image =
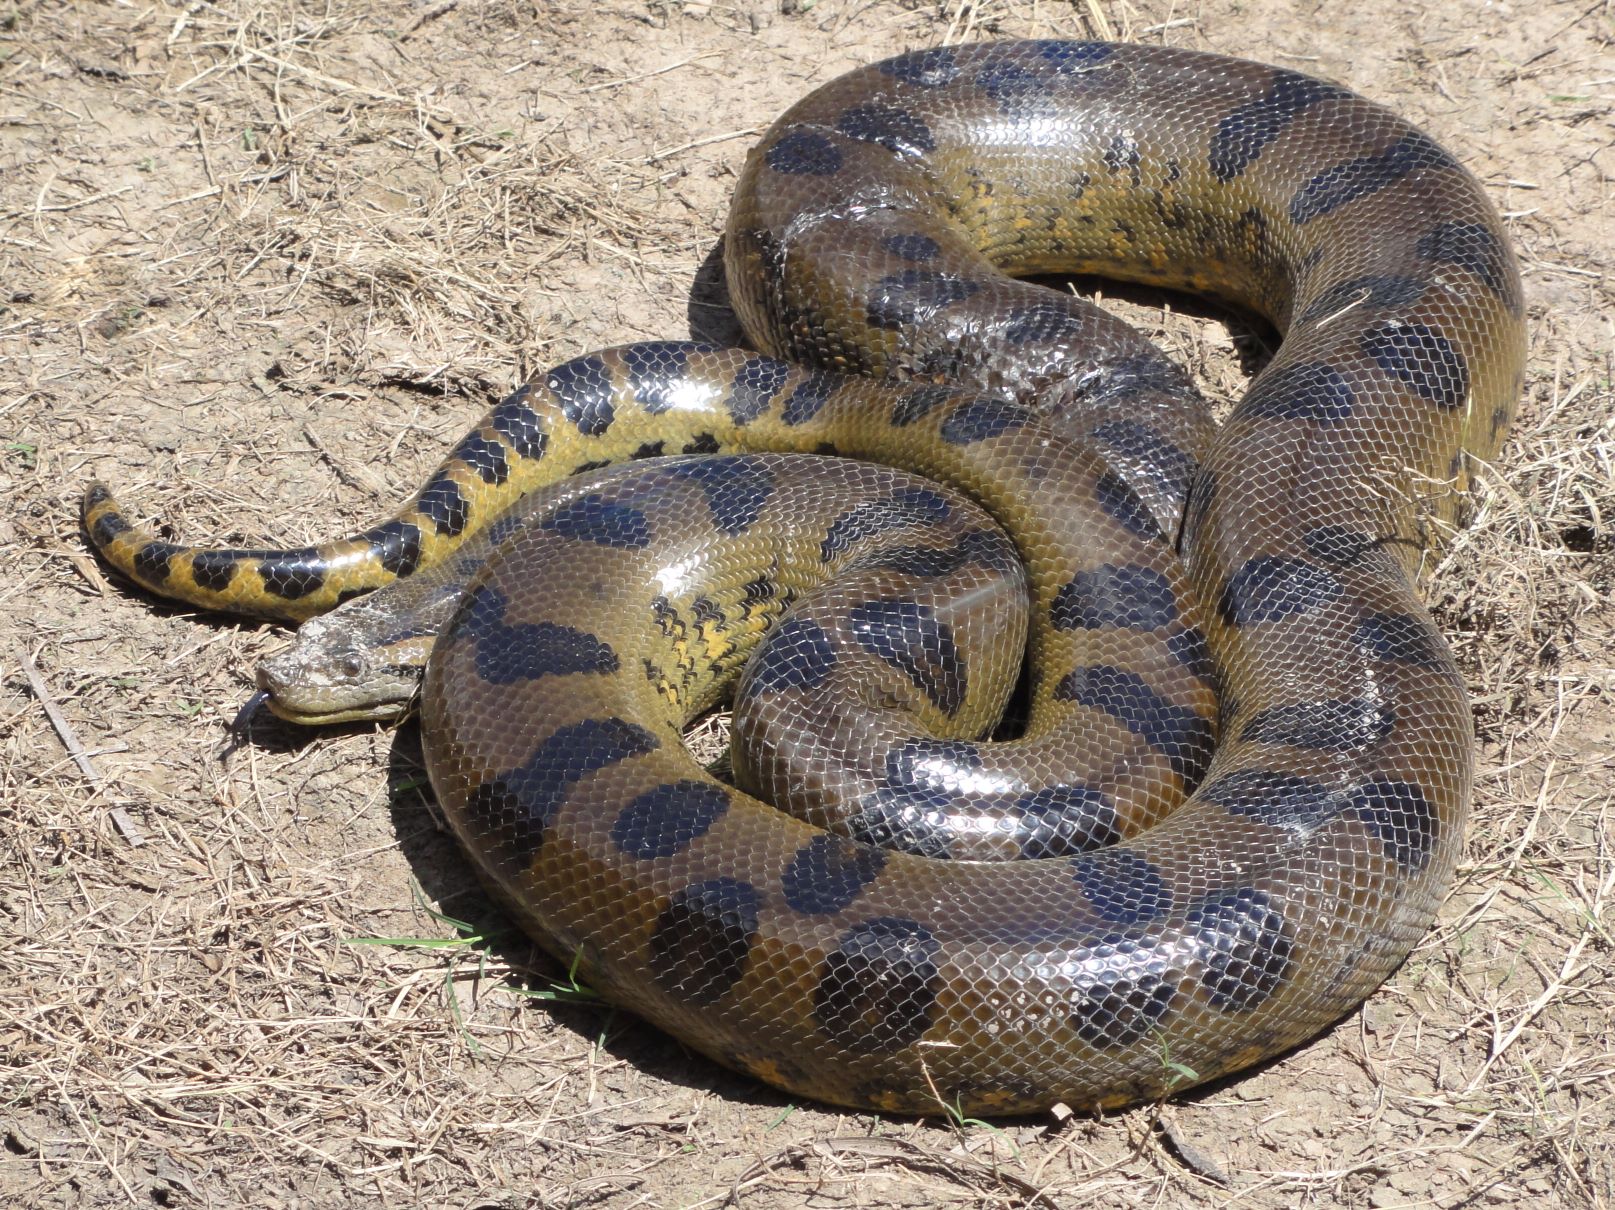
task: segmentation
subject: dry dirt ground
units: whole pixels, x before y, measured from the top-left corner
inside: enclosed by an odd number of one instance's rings
[[[1275,0],[777,0],[576,2],[24,2],[0,10],[0,737],[0,1200],[7,1206],[903,1206],[1615,1206],[1615,772],[1611,294],[1615,284],[1615,15],[1608,0],[1368,0],[1336,6]],[[1468,857],[1437,929],[1359,1014],[1264,1068],[1161,1106],[1107,1117],[980,1124],[853,1115],[790,1101],[597,1004],[534,998],[564,975],[504,928],[433,818],[411,729],[275,730],[222,761],[223,727],[283,632],[175,610],[106,577],[78,535],[75,496],[96,475],[187,539],[300,542],[345,532],[398,502],[488,401],[535,367],[635,337],[736,336],[708,263],[748,143],[791,100],[844,69],[900,50],[993,35],[1120,36],[1257,57],[1345,81],[1423,123],[1485,181],[1521,249],[1534,339],[1522,417],[1430,593],[1472,687],[1482,753]],[[1241,389],[1240,328],[1173,299],[1169,312],[1127,306],[1225,398]]]

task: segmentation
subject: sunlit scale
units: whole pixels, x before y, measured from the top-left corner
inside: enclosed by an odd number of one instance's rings
[[[208,607],[303,619],[398,577],[384,595],[352,602],[263,680],[283,716],[319,720],[364,710],[368,669],[391,669],[384,712],[405,709],[413,636],[453,612],[423,686],[423,735],[432,784],[467,851],[534,935],[607,995],[720,1061],[806,1097],[881,1110],[978,1112],[1125,1105],[1258,1061],[1316,1033],[1373,991],[1429,926],[1461,847],[1472,765],[1467,698],[1409,577],[1425,536],[1456,516],[1468,457],[1495,453],[1513,410],[1524,350],[1518,278],[1506,238],[1482,190],[1448,153],[1403,121],[1340,88],[1289,71],[1166,48],[1035,41],[917,51],[831,81],[766,132],[740,178],[725,247],[730,293],[750,338],[771,357],[663,341],[592,353],[551,369],[496,407],[398,516],[346,542],[298,551],[202,551],[157,541],[130,524],[105,488],[86,494],[85,528],[108,560],[152,590]],[[1139,334],[1081,300],[1003,277],[1002,271],[1091,273],[1218,294],[1268,316],[1283,344],[1220,431],[1185,375]],[[737,680],[748,747],[733,758],[738,778],[777,797],[782,810],[711,778],[677,743],[678,730]],[[1023,643],[1031,660],[1023,734],[992,736]],[[627,472],[601,464],[754,451],[845,456],[658,461]],[[943,489],[851,458],[898,465],[949,485]],[[832,368],[921,385],[838,379]]]

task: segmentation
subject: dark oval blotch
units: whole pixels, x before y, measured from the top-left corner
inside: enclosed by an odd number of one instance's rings
[[[1200,982],[1211,1005],[1229,1012],[1248,1012],[1268,1000],[1288,978],[1293,966],[1294,941],[1289,925],[1264,893],[1248,887],[1212,896],[1187,914],[1186,923],[1195,931],[1201,966]]]
[[[1079,856],[1072,862],[1072,876],[1099,918],[1111,924],[1131,926],[1160,918],[1172,909],[1172,894],[1159,869],[1141,855],[1125,848],[1109,848]]]
[[[765,161],[771,169],[785,175],[829,176],[839,172],[843,163],[842,153],[830,138],[816,130],[791,130],[765,151]]]
[[[742,977],[757,932],[761,895],[753,885],[733,878],[721,877],[688,886],[675,893],[659,916],[650,943],[648,961],[654,978],[661,987],[699,1005],[710,1005],[723,998]]]
[[[805,915],[833,914],[849,906],[878,875],[886,863],[886,854],[879,849],[842,837],[825,834],[815,837],[796,852],[782,876],[782,890],[786,903],[792,910]]]
[[[1242,626],[1273,621],[1316,610],[1340,598],[1344,589],[1337,577],[1325,569],[1301,559],[1287,556],[1259,556],[1248,561],[1233,574],[1225,586],[1219,602],[1219,613],[1229,625]]]
[[[1091,629],[1114,627],[1151,631],[1172,624],[1178,617],[1176,597],[1169,579],[1156,569],[1138,565],[1115,566],[1107,564],[1080,572],[1059,590],[1050,608],[1051,621],[1056,630]]]
[[[891,1053],[918,1041],[930,1026],[941,974],[935,961],[941,946],[930,932],[916,921],[880,916],[852,927],[842,934],[838,948],[823,961],[814,995],[814,1012],[821,1033],[830,1041],[858,1054]]]
[[[650,543],[652,534],[649,520],[641,510],[620,503],[601,493],[592,493],[567,503],[540,522],[540,528],[571,539],[616,549],[645,549]]]
[[[706,833],[730,807],[729,791],[715,783],[688,779],[661,785],[639,795],[621,810],[613,824],[611,841],[620,852],[640,860],[654,860],[668,857],[680,852]]]

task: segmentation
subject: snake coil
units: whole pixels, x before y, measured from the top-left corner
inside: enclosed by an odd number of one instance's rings
[[[209,607],[297,619],[444,561],[510,500],[579,470],[591,475],[499,532],[506,540],[465,585],[429,665],[420,707],[432,786],[479,871],[529,931],[608,996],[718,1060],[799,1095],[880,1110],[990,1112],[1123,1105],[1237,1069],[1303,1040],[1361,1001],[1407,954],[1433,919],[1461,847],[1473,766],[1468,701],[1448,651],[1413,591],[1413,572],[1434,528],[1455,520],[1470,461],[1496,452],[1521,387],[1524,335],[1518,272],[1499,221],[1475,179],[1424,133],[1343,88],[1283,69],[1168,48],[1039,40],[916,51],[851,73],[813,92],[773,125],[746,163],[727,231],[730,295],[760,354],[663,341],[602,351],[556,367],[498,404],[397,516],[344,542],[289,551],[207,550],[161,542],[132,526],[104,487],[86,493],[85,526],[104,557],[151,590]],[[1284,335],[1277,353],[1220,428],[1181,371],[1133,331],[1083,302],[1012,277],[1086,272],[1213,294],[1265,315]],[[709,776],[679,744],[680,727],[724,692],[770,621],[784,620],[747,671],[741,701],[774,735],[744,775],[785,795],[828,792],[795,818]],[[1032,663],[1026,735],[992,743],[961,712],[967,685],[1017,634],[926,586],[955,575],[987,601],[1026,595]],[[799,720],[809,691],[844,667],[870,715],[820,710],[816,744]],[[863,577],[830,615],[813,612],[809,586],[849,568]],[[967,493],[1007,532],[1027,570],[1021,586],[985,514],[910,471]],[[984,814],[952,833],[948,812],[973,795]],[[630,474],[601,465],[678,454]]]

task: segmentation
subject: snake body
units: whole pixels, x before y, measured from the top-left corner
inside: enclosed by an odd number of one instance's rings
[[[445,557],[507,498],[590,464],[660,454],[776,450],[893,462],[966,491],[1006,528],[1027,566],[1032,630],[1031,735],[1065,711],[1132,747],[1116,784],[1146,787],[1114,846],[1027,844],[1025,802],[1011,821],[1029,860],[979,863],[874,847],[865,821],[796,819],[710,777],[681,748],[680,727],[719,694],[762,629],[856,536],[855,563],[966,564],[962,538],[904,536],[894,557],[883,528],[915,521],[916,483],[891,471],[834,470],[822,501],[797,492],[804,464],[734,456],[589,487],[520,524],[468,584],[431,659],[421,702],[433,788],[480,872],[531,932],[606,994],[722,1062],[803,1096],[883,1110],[985,1112],[1122,1105],[1237,1069],[1304,1039],[1362,1000],[1405,956],[1432,920],[1460,850],[1473,764],[1467,699],[1446,647],[1413,592],[1412,572],[1433,528],[1455,519],[1470,457],[1495,453],[1521,387],[1524,333],[1517,271],[1499,222],[1477,183],[1424,133],[1342,88],[1282,69],[1167,48],[1047,41],[922,50],[847,75],[805,98],[767,132],[744,170],[727,233],[731,295],[764,356],[671,343],[628,346],[567,362],[497,406],[400,515],[348,541],[294,551],[213,551],[162,543],[132,526],[104,487],[86,493],[85,527],[105,557],[149,588],[206,606],[299,619]],[[1283,344],[1220,430],[1178,370],[1095,309],[1003,275],[1082,271],[1217,294],[1269,317]],[[967,783],[995,757],[967,735],[887,752],[882,789],[903,820],[938,787]],[[941,632],[890,590],[864,645],[918,686]],[[818,676],[828,657],[802,627],[758,656],[762,714]],[[1056,774],[1061,809],[1112,797]],[[922,381],[908,386],[839,377],[830,370]],[[1214,719],[1202,695],[1214,678],[1223,693]],[[1188,795],[1164,820],[1151,801]]]

